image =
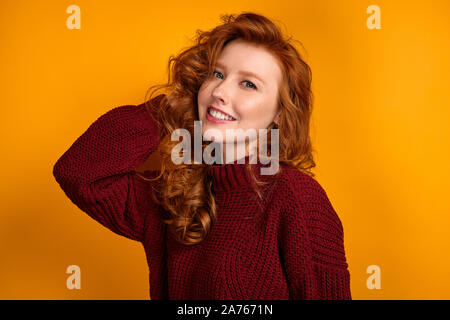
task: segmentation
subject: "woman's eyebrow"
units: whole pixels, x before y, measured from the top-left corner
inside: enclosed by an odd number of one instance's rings
[[[266,84],[262,78],[258,75],[252,72],[244,70],[241,70],[237,72],[240,74],[250,76],[255,78],[264,84]],[[222,63],[218,62],[217,61],[216,66],[221,68],[226,69],[226,68]]]

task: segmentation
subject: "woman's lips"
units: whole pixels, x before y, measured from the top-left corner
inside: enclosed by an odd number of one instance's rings
[[[236,120],[232,120],[218,119],[214,117],[209,114],[209,111],[211,107],[208,107],[206,111],[206,119],[211,122],[216,123],[229,123]]]

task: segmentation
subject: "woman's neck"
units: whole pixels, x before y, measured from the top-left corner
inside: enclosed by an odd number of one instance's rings
[[[239,162],[239,160],[243,162],[247,156],[251,162],[256,153],[256,139],[250,143],[250,145],[246,142],[230,144],[224,143],[222,153],[222,163],[228,164],[229,163]]]

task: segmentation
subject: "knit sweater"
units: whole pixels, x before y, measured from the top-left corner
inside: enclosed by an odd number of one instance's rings
[[[183,245],[174,240],[162,220],[164,209],[153,202],[149,193],[153,183],[142,179],[135,171],[156,149],[161,139],[156,121],[150,117],[144,104],[118,106],[100,116],[71,146],[57,161],[53,168],[53,175],[68,198],[79,208],[105,227],[117,234],[142,243],[146,254],[149,272],[150,299],[243,300],[351,299],[350,278],[343,244],[343,227],[324,190],[316,180],[303,172],[280,164],[281,173],[273,184],[263,188],[264,202],[258,202],[258,198],[251,186],[251,178],[246,169],[246,164],[232,163],[211,165],[212,188],[215,195],[217,210],[217,220],[213,223],[208,235],[201,243],[193,245]],[[263,180],[268,176],[261,176],[259,170],[255,170],[257,177]],[[262,164],[258,163],[254,167],[261,168]],[[148,176],[155,176],[152,170]]]

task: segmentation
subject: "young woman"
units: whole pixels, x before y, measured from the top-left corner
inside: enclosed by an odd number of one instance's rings
[[[143,243],[148,260],[151,299],[351,299],[350,279],[343,241],[343,227],[324,190],[309,171],[315,166],[309,134],[309,125],[312,106],[311,71],[295,48],[274,23],[264,16],[248,12],[237,15],[224,15],[222,24],[208,32],[198,32],[197,43],[169,61],[169,80],[167,84],[155,86],[167,91],[139,105],[127,105],[114,108],[97,119],[56,162],[52,173],[68,197],[82,210],[113,232]],[[223,149],[223,162],[208,164],[202,161],[173,163],[172,152],[179,141],[171,141],[172,133],[181,127],[195,137],[194,121],[202,121],[202,151],[214,141],[233,148]],[[225,131],[231,129],[277,129],[279,167],[274,175],[263,175],[262,151],[256,147],[261,139],[249,139],[244,156],[230,157],[229,150],[238,146],[239,141],[228,140]],[[153,153],[160,155],[161,169],[140,173],[135,170]],[[275,143],[269,133],[267,150]],[[270,151],[267,157],[275,159]]]

